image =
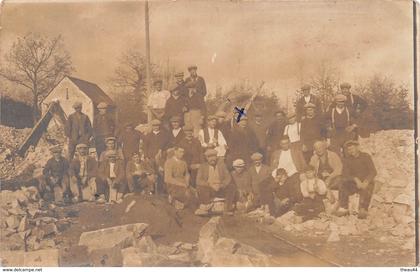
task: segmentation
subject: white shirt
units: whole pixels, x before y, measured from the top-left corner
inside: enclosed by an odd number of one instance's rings
[[[336,106],[336,111],[340,114],[342,114],[345,109],[345,107],[341,108],[341,109],[337,107]]]
[[[260,171],[262,167],[261,165],[259,166],[255,166],[256,173],[259,174]]]
[[[178,137],[177,136],[181,130],[181,128],[177,128],[179,129],[172,129],[172,133],[174,137]]]
[[[300,141],[300,123],[296,122],[294,124],[290,124],[286,125],[284,135],[288,135],[291,143],[297,142]]]
[[[280,154],[278,166],[277,167],[272,173],[273,177],[275,177],[277,169],[281,168],[285,169],[288,175],[289,176],[290,176],[298,172],[292,158],[291,154],[291,150],[290,149],[286,151],[282,150]]]
[[[304,96],[305,103],[308,104],[310,101],[310,96]]]
[[[170,96],[170,92],[166,90],[160,90],[162,91],[157,92],[159,91],[152,92],[148,98],[147,106],[152,108],[153,109],[164,109],[166,104],[166,102],[169,98]]]
[[[115,169],[115,163],[111,162],[108,163],[110,164],[109,171],[110,169],[109,177],[112,178],[116,178]]]
[[[204,131],[202,128],[199,132],[198,136],[201,144],[204,148],[208,146],[208,144],[216,144],[216,148],[215,149],[217,152],[217,156],[224,156],[226,152],[226,147],[227,143],[221,131],[219,130],[218,129],[217,143],[216,141],[214,137],[213,137],[215,132],[213,128],[207,127],[209,135],[209,142],[207,143],[205,142],[204,137]]]

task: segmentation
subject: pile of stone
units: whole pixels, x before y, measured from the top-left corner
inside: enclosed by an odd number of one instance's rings
[[[275,224],[287,231],[317,236],[322,235],[326,237],[329,242],[339,241],[342,236],[354,235],[355,236],[368,235],[377,239],[382,242],[396,241],[403,249],[414,250],[415,223],[414,174],[415,169],[414,162],[414,154],[413,131],[409,130],[390,130],[386,131],[380,131],[360,141],[361,150],[370,154],[375,164],[378,174],[375,180],[376,184],[368,216],[367,220],[359,220],[356,215],[358,208],[358,195],[350,197],[350,211],[355,214],[344,217],[337,217],[328,213],[333,207],[326,205],[327,213],[321,215],[319,219],[303,221],[292,212],[287,213],[275,220]],[[262,208],[248,215],[259,218],[260,221],[269,222],[273,220]]]
[[[3,190],[0,194],[0,199],[1,203],[0,209],[1,239],[1,250],[20,250],[29,251],[52,248],[56,248],[55,235],[62,229],[70,224],[69,220],[65,218],[58,221],[54,205],[45,203],[44,201],[40,200],[37,187],[22,187],[21,190],[13,191]]]

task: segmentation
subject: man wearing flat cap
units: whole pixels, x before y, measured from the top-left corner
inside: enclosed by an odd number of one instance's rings
[[[351,86],[348,82],[344,82],[340,84],[340,89],[342,94],[346,96],[346,104],[347,108],[351,111],[354,117],[355,117],[361,114],[366,110],[367,106],[367,102],[362,98],[358,95],[352,93],[351,90]]]
[[[303,154],[304,154],[306,162],[309,163],[310,159],[313,154],[313,146],[316,141],[320,140],[326,136],[326,132],[325,123],[322,116],[315,114],[315,105],[311,103],[305,104],[305,115],[301,121],[301,135],[300,135]]]
[[[296,117],[299,122],[301,119],[305,114],[305,110],[304,106],[309,103],[311,103],[315,105],[315,115],[317,115],[321,114],[322,110],[321,103],[320,101],[315,95],[311,94],[311,86],[308,84],[306,84],[301,87],[302,96],[296,103]]]
[[[179,116],[172,116],[170,119],[169,141],[169,146],[172,147],[176,146],[185,138],[185,134],[181,126],[181,117]]]
[[[91,122],[89,118],[86,114],[82,113],[82,102],[76,102],[72,105],[76,112],[70,114],[65,125],[65,129],[64,130],[66,135],[68,139],[68,159],[72,161],[75,151],[76,145],[81,143],[88,144],[91,139],[93,139],[93,132]]]
[[[255,198],[250,175],[248,171],[246,171],[246,163],[242,159],[238,159],[233,161],[232,166],[233,170],[231,171],[232,181],[236,184],[237,192],[237,199],[236,208],[244,211],[248,212],[254,207],[255,203],[254,204]]]
[[[130,159],[134,153],[138,152],[140,147],[140,141],[141,143],[143,137],[142,133],[135,129],[135,124],[132,122],[126,122],[124,130],[121,131],[118,136],[118,143],[122,150],[123,155],[126,160]]]
[[[94,115],[93,126],[93,130],[97,154],[101,154],[105,149],[105,141],[104,141],[106,137],[114,136],[115,132],[115,120],[108,111],[108,105],[104,102],[100,102],[97,106],[98,114]]]
[[[164,116],[166,103],[169,98],[171,95],[169,91],[165,90],[163,90],[163,84],[162,80],[158,79],[160,80],[155,80],[153,85],[154,89],[154,91],[150,94],[148,98],[147,105],[148,109],[151,111],[153,118],[160,120],[162,120],[163,116]]]
[[[94,201],[97,190],[96,182],[97,168],[97,161],[88,155],[88,146],[85,144],[78,144],[76,147],[77,152],[77,156],[71,161],[69,169],[70,183],[70,187],[73,197],[73,201],[77,202],[82,200],[89,201]]]
[[[377,174],[375,166],[371,157],[368,153],[362,152],[359,149],[359,142],[352,140],[345,142],[344,147],[347,155],[343,160],[343,170],[341,180],[339,187],[339,209],[336,211],[339,216],[348,215],[348,206],[349,196],[357,193],[360,196],[359,201],[359,207],[358,218],[363,219],[367,217],[369,207],[375,184],[374,180]]]
[[[114,202],[120,202],[122,199],[122,197],[126,190],[125,173],[125,169],[123,160],[118,159],[118,153],[114,150],[106,150],[105,155],[106,159],[99,163],[98,176],[99,181],[104,189],[97,193],[99,194],[104,194],[106,199],[109,203]]]
[[[234,209],[234,205],[236,201],[236,186],[232,180],[231,176],[223,161],[217,160],[217,151],[210,149],[208,149],[205,153],[206,162],[200,165],[197,176],[197,189],[200,206],[196,213],[198,215],[210,215],[214,198],[224,198],[224,212],[227,214],[232,214]]]
[[[185,85],[183,78],[183,73],[177,73],[175,76],[177,86],[171,89],[171,95],[166,102],[164,118],[165,122],[169,123],[169,119],[174,116],[179,116],[181,119],[180,124],[184,126],[184,115],[188,110],[188,104],[187,99],[188,89]]]
[[[183,148],[185,152],[184,155],[184,159],[188,166],[191,176],[191,180],[190,182],[192,187],[196,188],[196,182],[197,172],[200,165],[204,160],[204,153],[203,149],[199,140],[193,136],[193,128],[190,126],[184,126],[183,129],[185,136],[179,143],[178,146]]]
[[[352,114],[352,111],[348,109],[346,105],[347,97],[342,94],[336,94],[334,104],[332,104],[329,110],[327,115],[329,123],[330,139],[330,149],[337,153],[337,154],[341,154],[342,149],[343,145],[346,141],[356,139],[357,137],[356,130],[357,126],[354,122]]]
[[[128,162],[126,168],[126,176],[128,188],[128,192],[140,192],[146,194],[151,194],[155,193],[155,188],[157,177],[156,172],[149,160],[144,156],[144,151],[140,150],[134,153]]]
[[[59,203],[63,202],[64,195],[67,191],[69,187],[69,181],[68,172],[69,164],[66,158],[62,157],[62,150],[60,146],[54,146],[50,148],[52,156],[47,162],[43,169],[42,175],[39,179],[39,184],[38,186],[41,197],[47,200],[53,198],[55,202]]]
[[[207,119],[207,126],[199,131],[198,137],[201,143],[203,149],[215,149],[218,153],[217,155],[220,160],[225,156],[227,145],[225,138],[221,131],[216,128],[217,124],[217,117],[213,115],[209,115]]]
[[[271,171],[270,167],[265,164],[263,164],[263,155],[260,153],[256,152],[251,155],[252,164],[251,165],[247,170],[250,176],[251,180],[252,189],[255,199],[255,203],[259,203],[260,197],[260,186],[261,182],[271,176]]]
[[[185,84],[188,89],[188,93],[186,97],[187,101],[187,105],[188,111],[185,113],[184,118],[185,123],[193,127],[194,129],[194,136],[197,137],[198,133],[202,126],[203,122],[203,117],[205,117],[207,112],[204,97],[205,96],[197,91],[197,82],[190,81]]]
[[[190,83],[194,83],[197,93],[201,95],[203,98],[205,97],[207,93],[206,84],[204,78],[200,76],[198,76],[197,71],[197,66],[195,65],[190,65],[188,68],[188,73],[189,71],[190,75],[185,81],[187,84]]]
[[[124,161],[124,155],[121,148],[118,147],[117,142],[115,137],[111,136],[105,138],[105,150],[100,154],[99,158],[99,162],[106,160],[106,157],[107,151],[115,151],[117,154],[117,159],[120,160]]]

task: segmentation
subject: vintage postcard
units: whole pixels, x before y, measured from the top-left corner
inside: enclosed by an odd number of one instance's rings
[[[0,230],[0,262],[2,267],[279,267],[415,267],[418,263],[418,235],[417,132],[418,5],[410,0],[289,0],[257,1],[191,0],[131,1],[109,0],[2,0],[0,8]]]

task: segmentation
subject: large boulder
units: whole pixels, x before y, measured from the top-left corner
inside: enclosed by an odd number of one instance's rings
[[[217,241],[221,236],[221,217],[213,217],[202,227],[199,234],[198,247],[197,258],[201,260],[204,264],[209,262],[209,258]]]
[[[59,251],[56,249],[47,249],[49,250],[28,251],[30,252],[18,251],[4,251],[0,252],[1,264],[2,266],[17,267],[22,267],[26,266],[33,267],[57,267],[59,264]]]
[[[147,229],[148,225],[143,223],[137,223],[133,224],[130,224],[118,226],[87,232],[82,233],[79,240],[79,245],[83,245],[87,246],[89,251],[96,249],[107,249],[119,246],[122,248],[125,248],[133,245],[134,241],[140,232],[141,234]]]
[[[163,262],[169,260],[167,259],[169,258],[164,255],[156,253],[146,253],[135,247],[129,247],[122,250],[121,249],[122,261],[122,265],[126,267],[150,266],[159,266],[159,264]]]

